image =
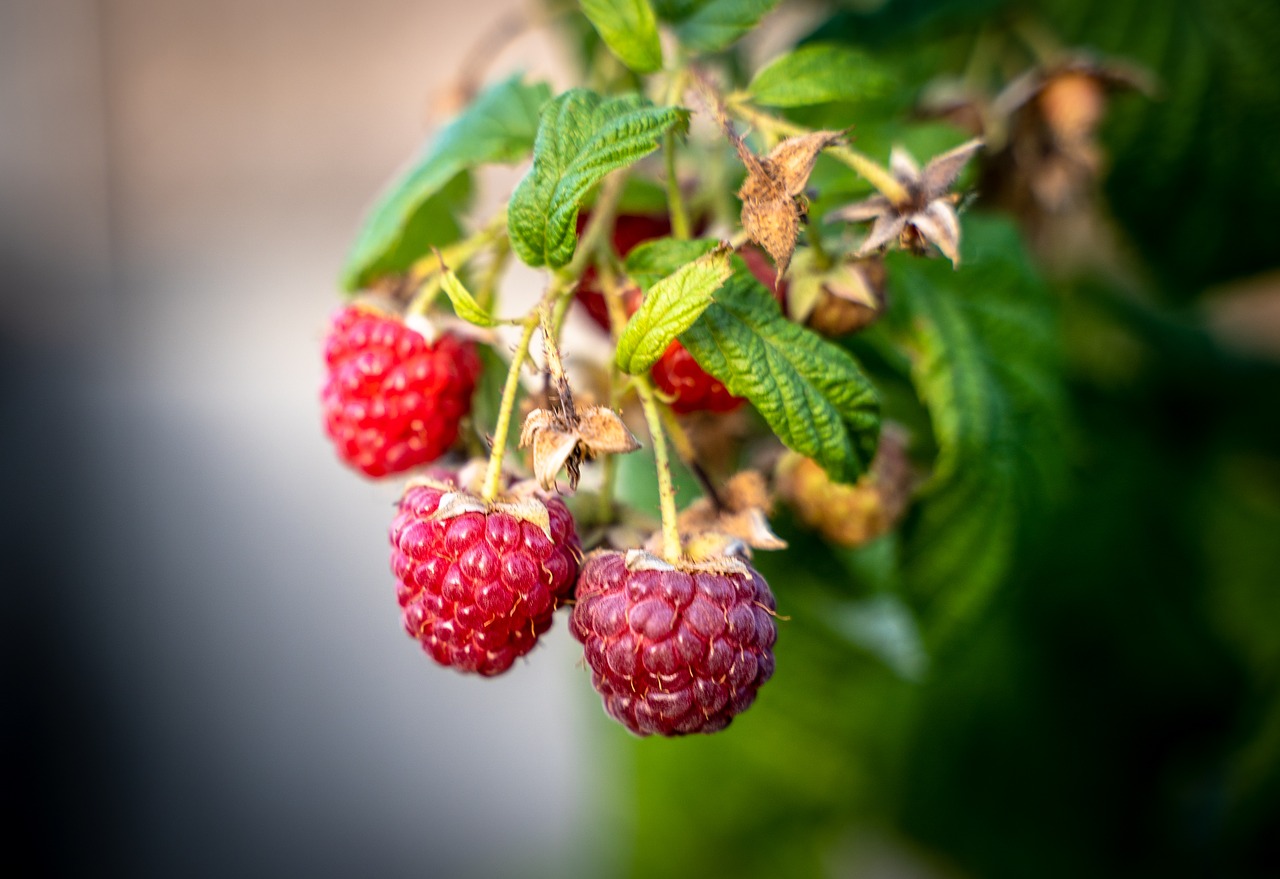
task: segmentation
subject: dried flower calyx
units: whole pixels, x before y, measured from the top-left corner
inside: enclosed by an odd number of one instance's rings
[[[949,191],[965,165],[984,144],[976,138],[931,159],[922,169],[911,155],[901,148],[893,148],[890,159],[890,171],[907,192],[908,199],[899,205],[882,194],[836,209],[826,219],[853,222],[874,221],[871,231],[857,253],[863,257],[897,241],[909,249],[924,251],[931,242],[956,266],[959,262],[960,227],[955,205],[959,197]]]
[[[639,444],[618,413],[604,407],[595,406],[578,413],[570,407],[562,409],[535,409],[526,417],[521,430],[520,447],[532,447],[534,476],[544,490],[555,490],[557,473],[563,468],[567,469],[571,489],[576,489],[582,461],[591,460],[600,454],[628,453],[640,448]]]

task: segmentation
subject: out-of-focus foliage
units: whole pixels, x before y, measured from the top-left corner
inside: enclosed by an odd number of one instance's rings
[[[1280,876],[1280,466],[1280,364],[1235,350],[1211,334],[1201,318],[1212,284],[1280,267],[1273,210],[1280,188],[1280,6],[1270,0],[1046,0],[890,0],[879,4],[849,2],[814,27],[808,43],[858,47],[892,85],[865,100],[785,107],[788,118],[812,128],[854,128],[858,149],[882,159],[896,142],[925,157],[965,140],[966,131],[911,115],[925,85],[940,76],[971,77],[992,93],[1054,46],[1137,63],[1155,75],[1156,95],[1113,94],[1100,135],[1106,157],[1099,223],[1112,222],[1129,272],[1042,273],[1006,230],[965,212],[966,258],[956,273],[944,261],[889,259],[889,321],[847,343],[882,390],[884,417],[908,426],[919,458],[944,462],[903,531],[856,550],[834,550],[783,517],[775,524],[791,549],[755,559],[779,597],[778,671],[751,711],[718,737],[634,742],[632,874],[770,876],[860,875],[875,858],[931,876]],[[812,175],[811,221],[868,189],[825,156]],[[968,250],[991,247],[996,267]],[[908,343],[904,360],[889,340]]]

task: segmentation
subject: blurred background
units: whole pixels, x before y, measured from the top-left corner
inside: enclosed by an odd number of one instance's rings
[[[1107,192],[1144,266],[1153,308],[1093,304],[1068,326],[1078,445],[1068,495],[1019,552],[1006,589],[975,628],[924,663],[901,656],[908,637],[806,633],[806,596],[859,577],[867,558],[797,572],[782,558],[760,562],[786,610],[790,593],[798,622],[779,644],[777,678],[726,734],[698,741],[633,741],[603,716],[562,618],[531,660],[500,680],[472,681],[434,667],[399,627],[384,538],[397,487],[363,482],[338,464],[319,426],[320,344],[342,260],[367,201],[444,116],[451,77],[512,2],[376,0],[0,0],[0,514],[9,875],[593,876],[597,875],[1064,876],[1274,876],[1280,873],[1280,267],[1273,199],[1280,197],[1280,25],[1271,0],[1051,4],[1046,16],[1064,39],[1142,62],[1162,81],[1161,96],[1119,104],[1104,137],[1115,161]],[[827,35],[889,47],[980,24],[1001,2],[855,2],[833,19],[803,3],[770,20],[762,44],[826,23]],[[571,79],[554,43],[532,36],[507,45],[493,70],[526,68],[565,88]],[[779,527],[803,554],[806,537],[783,518]]]

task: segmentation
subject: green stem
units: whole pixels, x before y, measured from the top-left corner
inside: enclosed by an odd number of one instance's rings
[[[519,382],[520,371],[527,356],[533,334],[540,322],[540,307],[535,307],[523,321],[523,332],[512,358],[504,386],[494,438],[494,442],[485,476],[482,492],[482,499],[487,502],[492,501],[497,495],[501,486],[502,464]]]
[[[690,221],[676,171],[676,134],[669,130],[664,136],[664,143],[663,147],[665,156],[666,180],[670,219],[672,228],[672,237],[678,240],[688,240],[691,236]]]
[[[865,155],[849,147],[834,146],[827,149],[827,153],[855,171],[895,205],[905,205],[912,199],[906,188],[887,170]],[[758,128],[790,137],[811,134],[812,130],[760,111],[735,98],[731,98],[728,107],[732,113]]]
[[[663,557],[673,564],[679,561],[683,554],[678,527],[674,487],[671,474],[669,456],[657,400],[648,377],[641,375],[633,379],[643,409],[654,450],[659,492],[663,540]]]
[[[422,283],[439,274],[441,262],[456,270],[491,244],[506,236],[507,224],[506,205],[481,229],[472,235],[440,249],[439,254],[433,253],[418,260],[409,268],[408,277],[413,283]]]

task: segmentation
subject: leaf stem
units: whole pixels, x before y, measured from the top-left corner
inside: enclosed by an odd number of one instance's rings
[[[496,497],[501,486],[502,467],[519,381],[520,371],[528,354],[532,337],[540,322],[541,304],[530,311],[522,323],[523,331],[512,358],[504,386],[494,437],[493,447],[490,456],[482,490],[482,499],[488,503]]]
[[[663,537],[663,557],[669,562],[676,563],[683,555],[678,526],[674,487],[671,474],[669,456],[657,400],[648,377],[641,375],[632,378],[644,412],[654,451],[658,483]]]

